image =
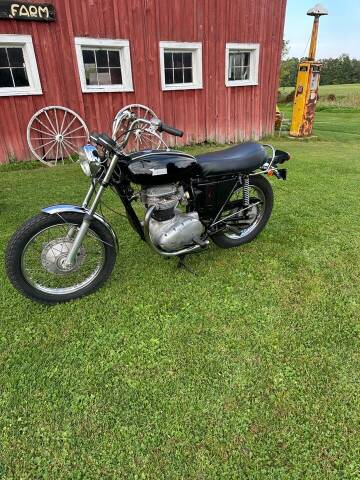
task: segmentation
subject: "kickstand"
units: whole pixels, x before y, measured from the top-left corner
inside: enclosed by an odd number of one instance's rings
[[[179,259],[177,267],[178,269],[182,269],[182,268],[186,270],[194,275],[197,275],[196,272],[187,265],[186,266],[184,259],[185,261],[185,254],[181,255],[179,255],[178,258]]]

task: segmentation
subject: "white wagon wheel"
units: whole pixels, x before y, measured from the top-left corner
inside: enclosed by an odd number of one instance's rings
[[[135,130],[131,134],[127,145],[124,150],[129,153],[135,151],[153,149],[167,148],[167,144],[163,141],[161,133],[152,131],[149,127],[149,121],[159,118],[158,117],[151,108],[141,104],[131,104],[122,108],[116,115],[113,122],[112,133],[112,138],[120,143],[126,132],[130,127],[134,119],[142,119],[148,121],[145,123],[137,122]]]
[[[60,106],[48,106],[36,112],[30,120],[27,129],[27,141],[32,154],[43,163],[49,166],[55,166],[60,160],[63,164],[66,158],[73,160],[72,156],[78,151],[79,147],[87,143],[89,139],[89,134],[88,129],[83,119],[75,112],[67,108]]]

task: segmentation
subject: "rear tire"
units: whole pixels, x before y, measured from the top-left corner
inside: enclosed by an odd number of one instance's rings
[[[264,200],[264,209],[258,223],[255,228],[249,230],[248,234],[245,233],[237,238],[231,238],[225,231],[221,231],[215,234],[211,237],[214,243],[221,248],[233,248],[250,242],[256,238],[265,227],[271,215],[273,206],[273,192],[272,187],[268,180],[262,175],[256,175],[254,176],[250,176],[249,180],[250,188],[253,187],[262,193]]]
[[[51,293],[45,292],[38,288],[27,279],[23,264],[23,253],[26,249],[29,243],[40,232],[55,226],[68,223],[76,226],[80,226],[83,220],[84,214],[68,212],[69,213],[62,213],[61,216],[41,213],[30,219],[21,226],[9,241],[5,256],[5,266],[8,277],[12,284],[21,294],[37,302],[48,304],[53,304],[66,302],[89,294],[99,289],[104,282],[108,279],[113,269],[116,259],[116,245],[114,245],[114,239],[106,227],[100,222],[94,219],[89,230],[103,244],[103,261],[101,267],[94,277],[90,282],[83,286],[68,293]],[[41,267],[41,257],[39,256],[40,271],[44,266]]]

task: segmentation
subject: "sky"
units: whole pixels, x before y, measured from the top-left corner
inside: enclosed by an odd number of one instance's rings
[[[320,21],[318,41],[317,58],[337,57],[343,53],[349,54],[351,57],[360,59],[360,0],[324,0],[320,2],[328,11],[330,15],[321,17]],[[308,49],[308,42],[311,34],[313,18],[306,15],[306,12],[318,2],[317,0],[287,0],[287,7],[284,38],[290,41],[290,49],[289,56],[302,57],[306,56]]]

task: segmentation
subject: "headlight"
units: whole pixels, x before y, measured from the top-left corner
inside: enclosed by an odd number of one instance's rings
[[[95,147],[91,145],[85,145],[84,147],[80,148],[79,153],[79,162],[82,169],[85,175],[89,176],[93,176],[97,174],[101,167],[101,162],[97,151]]]

